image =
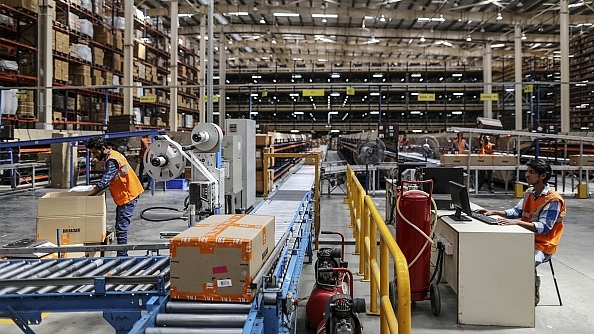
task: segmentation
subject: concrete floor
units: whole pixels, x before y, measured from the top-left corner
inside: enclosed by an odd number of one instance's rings
[[[568,209],[565,231],[555,261],[555,267],[564,304],[556,307],[557,299],[552,279],[547,266],[539,267],[539,273],[543,276],[541,288],[541,302],[536,308],[536,328],[517,328],[478,326],[464,326],[456,324],[456,297],[447,284],[440,284],[441,314],[437,317],[432,315],[429,301],[415,303],[412,307],[412,327],[414,333],[432,333],[438,330],[447,333],[483,332],[488,333],[594,333],[593,301],[594,291],[594,260],[591,256],[590,237],[594,235],[594,226],[590,219],[594,214],[591,199],[575,199],[566,195]],[[34,237],[37,198],[53,189],[41,189],[16,193],[3,187],[0,191],[0,202],[1,222],[0,243],[4,244],[23,238]],[[158,191],[152,197],[148,191],[141,197],[129,234],[129,243],[166,242],[158,237],[160,231],[183,231],[186,227],[186,221],[177,221],[162,223],[140,221],[139,214],[144,208],[156,206],[170,206],[181,209],[187,192],[170,190],[166,192]],[[112,327],[103,320],[101,313],[67,314],[52,313],[45,316],[41,325],[32,327],[38,333],[89,334],[114,333]],[[321,229],[343,231],[347,239],[347,259],[350,268],[356,271],[358,267],[358,258],[351,254],[354,248],[351,231],[348,227],[349,219],[348,207],[343,203],[344,194],[341,188],[336,188],[329,197],[325,192],[321,199]],[[502,191],[496,194],[482,193],[478,196],[472,196],[471,201],[486,208],[508,208],[518,201]],[[313,265],[304,265],[298,293],[299,298],[307,298],[313,285]],[[362,314],[361,318],[366,333],[379,333],[379,317]],[[305,300],[299,306],[296,333],[315,333],[304,328]],[[0,334],[14,334],[22,332],[9,320],[3,318],[0,322]],[[355,297],[364,297],[369,305],[369,285],[356,279]],[[108,198],[108,229],[113,226],[115,205]],[[373,198],[380,212],[385,211],[384,195],[380,192]],[[485,305],[484,312],[489,312],[489,305]],[[513,268],[502,268],[502,270],[513,270]],[[323,237],[322,242],[329,239]]]

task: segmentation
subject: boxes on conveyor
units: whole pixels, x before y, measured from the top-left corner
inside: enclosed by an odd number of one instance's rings
[[[170,242],[171,264],[171,298],[176,299],[212,301],[239,302],[251,302],[254,296],[250,285],[253,278],[266,260],[274,247],[275,243],[275,220],[274,216],[250,215],[213,215],[174,237]]]

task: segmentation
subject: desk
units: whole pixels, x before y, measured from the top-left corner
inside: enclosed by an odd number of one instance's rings
[[[452,247],[448,246],[444,258],[443,276],[457,295],[457,320],[459,324],[535,327],[534,285],[534,237],[533,233],[518,226],[507,226],[489,225],[474,219],[470,221],[456,221],[450,218],[451,211],[438,210],[439,217],[435,230],[435,235],[446,240]]]
[[[22,168],[32,168],[32,177],[31,181],[32,185],[32,189],[35,190],[35,185],[36,167],[40,167],[48,165],[46,163],[32,162],[26,162],[26,163],[4,164],[0,164],[0,170],[12,170]],[[14,185],[13,189],[16,189],[20,183],[20,176],[19,179],[19,183]],[[12,179],[11,182],[13,182]]]

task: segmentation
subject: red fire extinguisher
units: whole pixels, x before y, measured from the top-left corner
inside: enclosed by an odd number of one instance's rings
[[[409,266],[411,297],[411,301],[418,301],[425,300],[430,287],[430,244],[434,244],[431,236],[433,233],[432,229],[435,225],[435,220],[432,225],[431,204],[437,210],[435,202],[431,197],[433,185],[433,180],[419,181],[409,181],[403,180],[401,186],[396,202],[396,241],[406,258]],[[416,189],[406,190],[405,184],[418,185],[425,184],[429,184],[429,193]],[[433,219],[436,220],[437,216],[433,214]]]

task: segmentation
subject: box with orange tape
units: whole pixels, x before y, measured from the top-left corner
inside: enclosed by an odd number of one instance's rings
[[[252,302],[254,292],[249,288],[253,278],[266,260],[275,245],[275,220],[274,216],[252,215],[214,215],[207,218],[174,237],[170,242],[171,264],[171,299],[236,302]]]

